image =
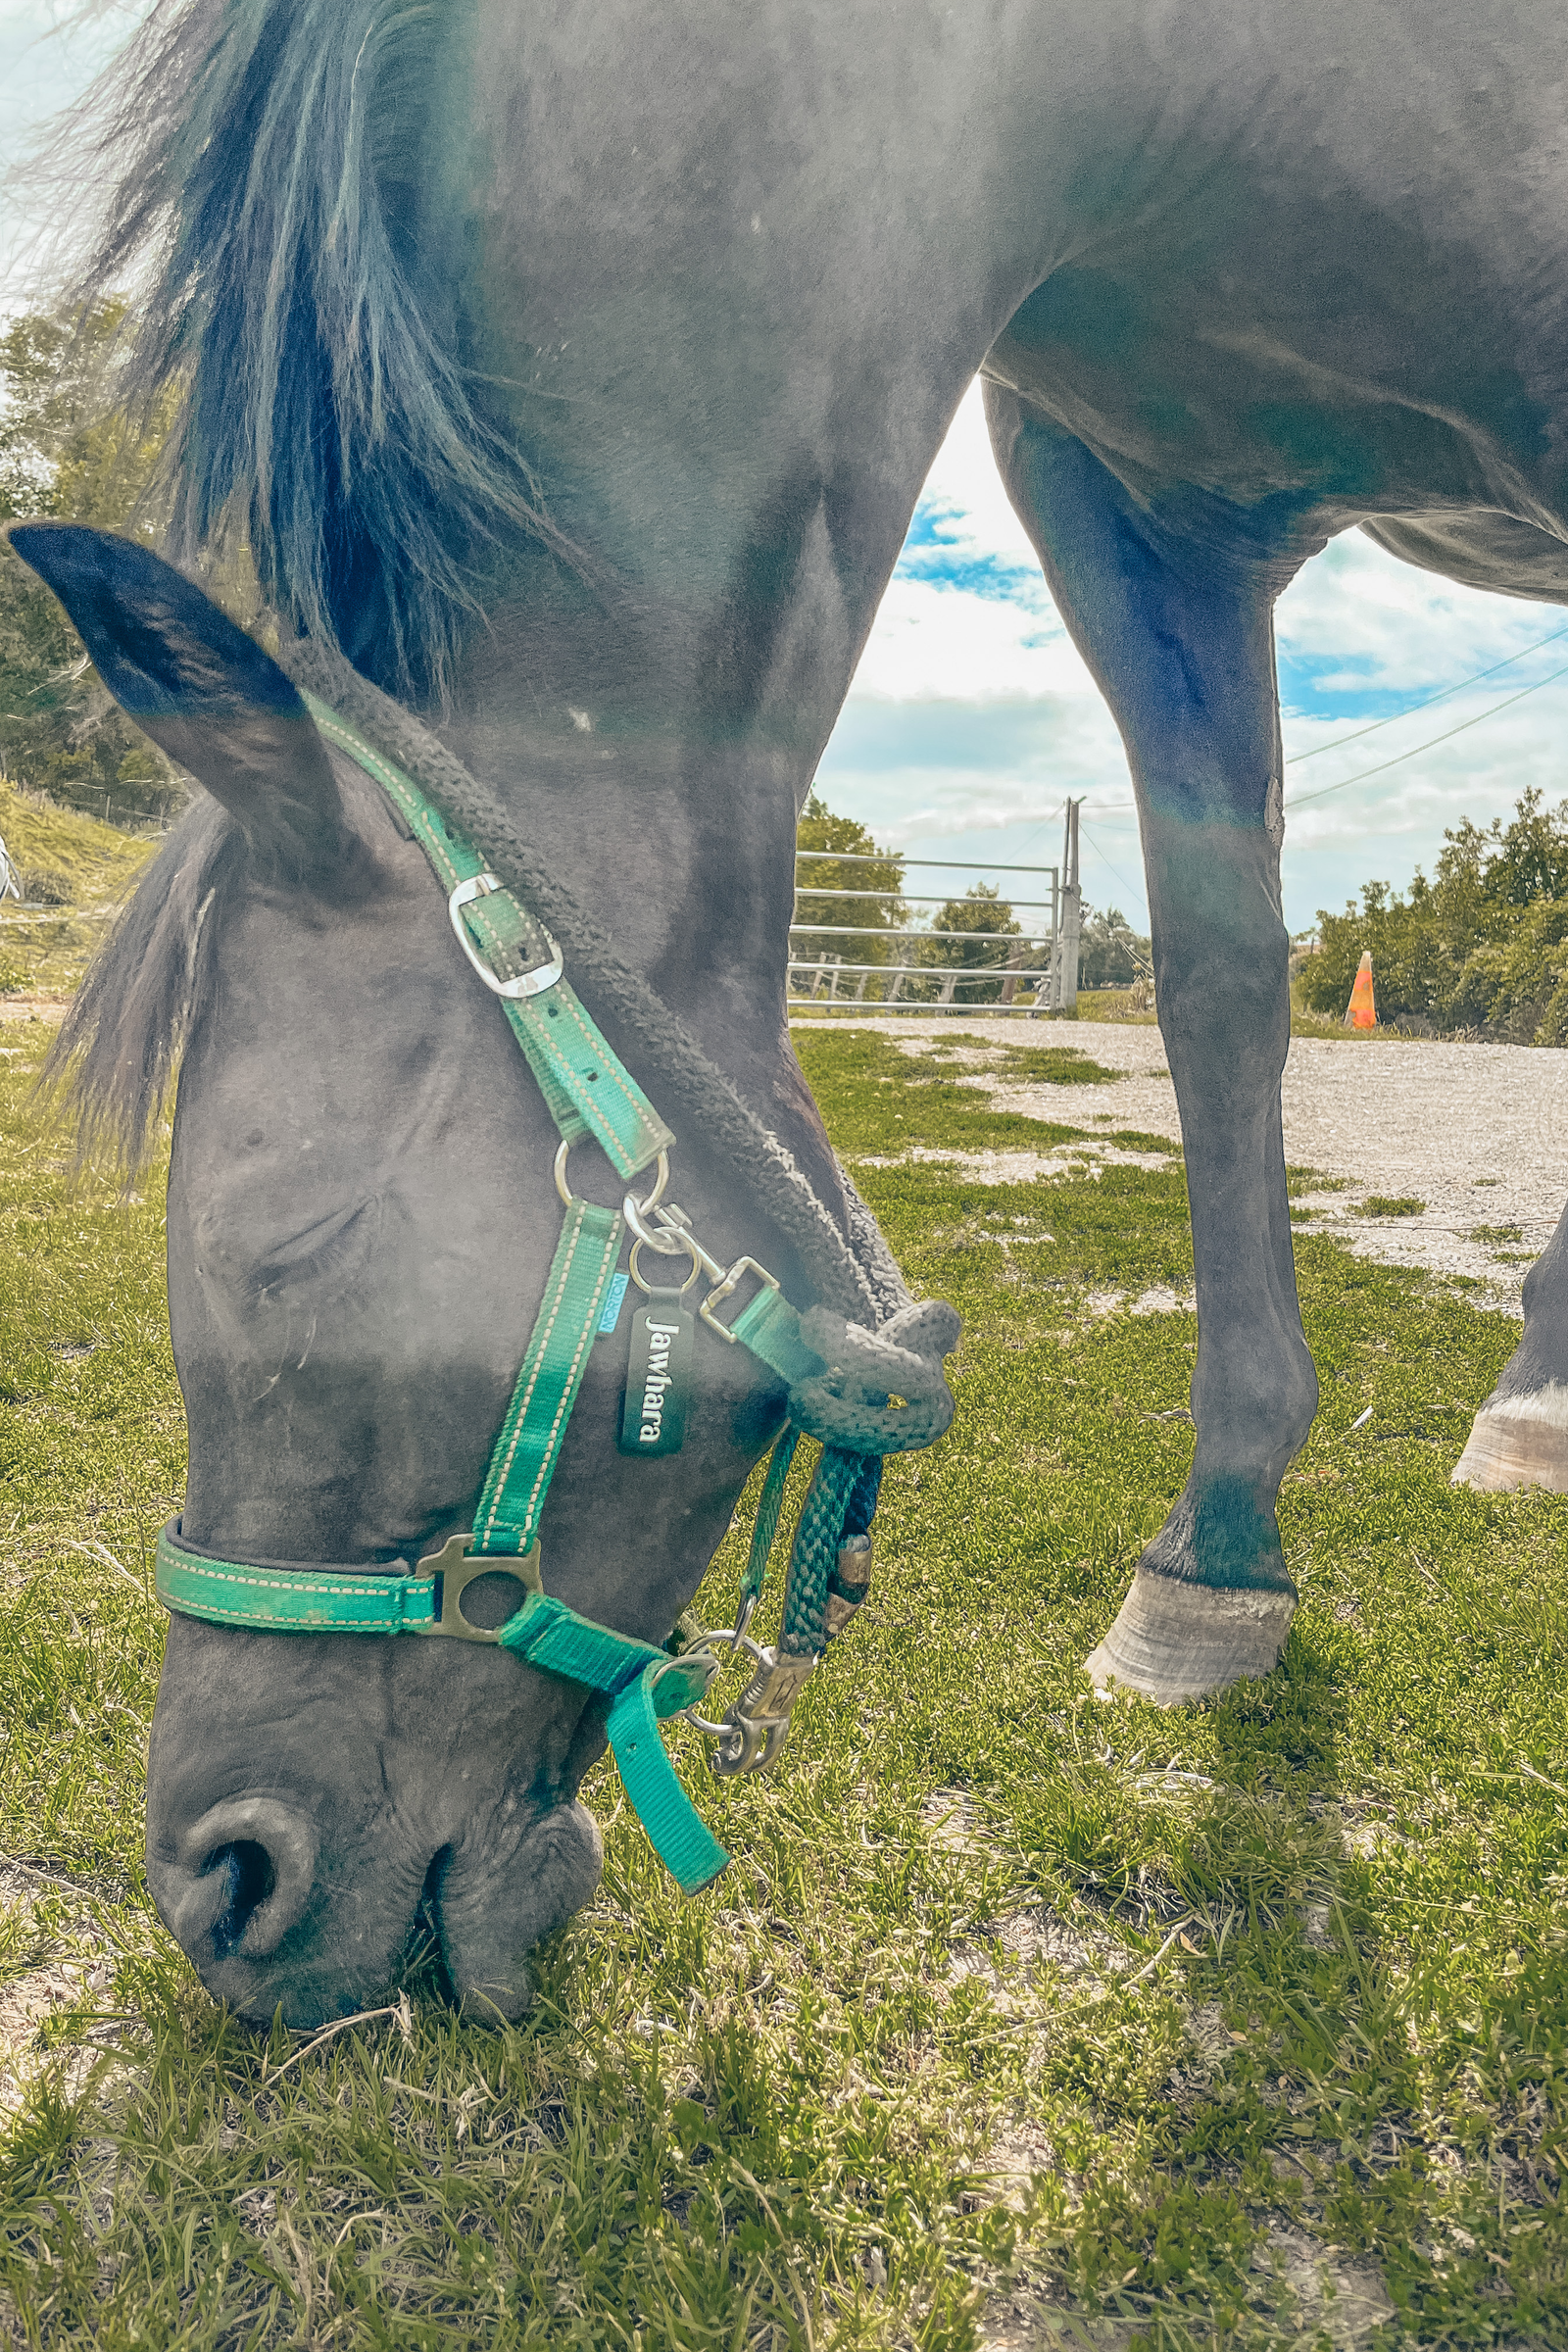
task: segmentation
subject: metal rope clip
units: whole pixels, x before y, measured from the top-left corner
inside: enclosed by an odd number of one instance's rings
[[[724,1342],[735,1345],[736,1333],[719,1320],[714,1308],[733,1296],[749,1272],[756,1276],[762,1290],[776,1292],[781,1288],[777,1279],[754,1257],[744,1254],[727,1267],[704,1248],[694,1234],[686,1211],[674,1202],[654,1205],[658,1195],[640,1202],[628,1194],[623,1204],[623,1217],[638,1241],[662,1255],[688,1254],[713,1286],[699,1308],[700,1319]],[[655,1222],[646,1221],[651,1206]]]
[[[705,1719],[693,1709],[684,1710],[687,1720],[717,1743],[710,1760],[716,1777],[734,1777],[775,1765],[788,1739],[794,1703],[817,1663],[816,1655],[781,1654],[776,1647],[760,1645],[742,1630],[751,1608],[743,1606],[741,1619],[733,1632],[717,1631],[702,1636],[703,1644],[723,1642],[733,1649],[744,1649],[755,1663],[749,1683],[719,1722]]]

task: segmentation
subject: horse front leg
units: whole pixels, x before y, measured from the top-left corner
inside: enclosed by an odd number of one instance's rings
[[[1309,1430],[1318,1393],[1297,1302],[1285,1179],[1279,1088],[1289,1040],[1288,941],[1280,909],[1281,764],[1271,612],[1284,563],[1226,545],[1220,529],[1176,551],[1083,444],[1033,415],[1016,395],[987,387],[993,441],[1013,502],[1033,537],[1062,614],[1102,686],[1126,743],[1142,815],[1160,1022],[1181,1116],[1193,1227],[1200,1342],[1191,1398],[1198,1439],[1188,1485],[1144,1556],[1116,1621],[1086,1664],[1098,1688],[1124,1685],[1166,1703],[1201,1695],[1275,1666],[1294,1613],[1296,1592],[1284,1563],[1274,1509],[1280,1478]]]
[[[1566,1208],[1548,1245],[1525,1278],[1523,1288],[1524,1335],[1494,1389],[1477,1412],[1465,1447],[1451,1475],[1453,1482],[1485,1491],[1513,1491],[1534,1487],[1568,1493],[1568,1212]]]

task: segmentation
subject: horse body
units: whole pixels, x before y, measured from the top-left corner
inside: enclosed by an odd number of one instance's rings
[[[209,0],[149,33],[137,96],[164,95],[151,131],[125,113],[126,180],[98,267],[112,275],[161,216],[173,222],[139,366],[149,387],[188,370],[185,522],[202,537],[236,498],[276,608],[417,708],[784,1143],[844,1229],[845,1197],[789,1047],[783,998],[795,823],[943,432],[977,367],[1006,485],[1124,734],[1143,814],[1159,999],[1187,1149],[1200,1312],[1195,1470],[1095,1668],[1166,1696],[1272,1665],[1295,1602],[1273,1521],[1274,1493],[1316,1401],[1292,1275],[1278,1100],[1288,1027],[1272,600],[1332,532],[1364,521],[1397,553],[1511,593],[1568,598],[1565,28],[1552,10],[1338,4],[1271,21],[1222,5],[996,5],[982,12],[785,0],[752,10],[501,0],[391,22],[357,0]],[[34,537],[111,686],[154,730],[181,711],[183,759],[220,799],[206,976],[192,1004],[171,1189],[171,1314],[193,1438],[187,1534],[246,1559],[385,1560],[466,1526],[545,1274],[555,1200],[538,1099],[460,956],[416,853],[335,757],[330,777],[359,864],[274,855],[284,801],[329,797],[278,750],[236,778],[214,748],[249,693],[239,654],[203,657],[101,553],[91,593]],[[247,2010],[324,2015],[384,1982],[421,1887],[438,1911],[456,1983],[515,2008],[527,1945],[591,1884],[596,1845],[573,1793],[602,1735],[583,1694],[488,1652],[253,1636],[175,1620],[154,1740],[149,1851],[160,1904],[211,1982]],[[609,1352],[590,1368],[542,1531],[550,1589],[607,1621],[657,1640],[694,1587],[784,1402],[778,1386],[707,1349],[703,1432],[666,1464],[620,1462]],[[156,935],[169,971],[191,945],[193,839],[174,851],[77,1016],[90,1092],[113,1068],[156,1066],[175,983],[117,1012],[114,994]],[[681,1197],[723,1250],[764,1254],[806,1302],[806,1272],[701,1134],[682,1135]],[[1558,1242],[1530,1278],[1526,1342],[1501,1386],[1568,1480],[1548,1402],[1568,1350]]]

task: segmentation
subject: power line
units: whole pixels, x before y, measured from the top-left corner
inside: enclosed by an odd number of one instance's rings
[[[1482,671],[1442,689],[1405,709],[1307,752],[1293,756],[1284,762],[1287,766],[1300,764],[1433,706],[1438,702],[1489,677],[1568,635],[1567,625]]]
[[[1568,635],[1567,627],[1551,633],[1493,665],[1367,726],[1286,760],[1286,768],[1299,764],[1408,717],[1486,678]],[[1361,770],[1336,784],[1311,793],[1295,796],[1285,804],[1287,808],[1296,808],[1368,778],[1500,712],[1528,695],[1567,674],[1568,667],[1562,667],[1453,728],[1371,769]],[[1137,810],[1137,800],[1099,805],[1097,817]]]
[[[1136,905],[1143,905],[1147,917],[1148,908],[1143,892],[1126,880],[1104,856],[1088,827],[1083,824],[1080,810],[1079,824],[1081,831],[1095,849],[1102,862],[1125,892],[1129,893]]]
[[[1294,796],[1283,804],[1290,810],[1351,787],[1444,743],[1500,713],[1536,692],[1568,674],[1568,663],[1496,704],[1432,738],[1367,769],[1361,770],[1330,786]],[[1317,747],[1324,751],[1334,749],[1413,713],[1509,665],[1515,661],[1568,635],[1568,628],[1564,628],[1491,668],[1466,679],[1389,718],[1378,721],[1352,735],[1340,738],[1333,744]],[[1128,803],[1105,804],[1097,808],[1097,818],[1137,809],[1136,800]],[[1108,870],[1124,889],[1133,891],[1133,887],[1115,870],[1095,842],[1097,853]],[[1024,848],[1053,820],[1049,817],[1041,822],[1019,847]],[[1287,760],[1286,766],[1298,764],[1318,755],[1314,751]],[[1094,836],[1086,825],[1083,832],[1094,844]],[[1127,829],[1113,826],[1107,830],[1117,831]]]
[[[1446,741],[1494,716],[1558,678],[1568,674],[1568,663],[1557,670],[1485,710],[1433,738],[1368,769],[1360,771],[1331,786],[1295,797],[1283,805],[1288,810],[1335,793],[1378,774]]]

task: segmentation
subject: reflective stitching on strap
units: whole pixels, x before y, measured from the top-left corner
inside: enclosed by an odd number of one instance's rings
[[[514,1395],[510,1411],[512,1434],[503,1458],[492,1466],[487,1485],[494,1487],[494,1499],[476,1534],[476,1548],[482,1549],[501,1522],[501,1511],[512,1467],[526,1433],[527,1414],[540,1382],[547,1369],[550,1345],[586,1226],[586,1202],[577,1202],[568,1214],[569,1243],[559,1269],[545,1321],[536,1323],[528,1347],[535,1359],[525,1386]],[[576,1374],[597,1323],[597,1313],[579,1334],[545,1443],[542,1457],[517,1529],[525,1540],[532,1532],[532,1514],[542,1486],[551,1472],[562,1424],[575,1397]],[[621,1230],[618,1215],[601,1253],[598,1281],[602,1283],[610,1264],[620,1253]]]
[[[181,1574],[199,1577],[205,1581],[248,1587],[263,1590],[335,1597],[368,1598],[378,1600],[400,1599],[411,1590],[430,1598],[430,1579],[378,1579],[369,1576],[347,1584],[321,1584],[306,1582],[297,1574],[280,1577],[221,1568],[211,1563],[183,1557],[170,1545],[169,1550],[170,1565]]]
[[[548,1479],[564,1418],[568,1414],[575,1399],[578,1369],[597,1328],[597,1314],[581,1329],[547,1440],[544,1456],[527,1499],[521,1530],[525,1537],[531,1533],[533,1513],[542,1484]],[[609,1268],[618,1256],[621,1245],[621,1229],[618,1221],[605,1244],[597,1279],[601,1283]]]

